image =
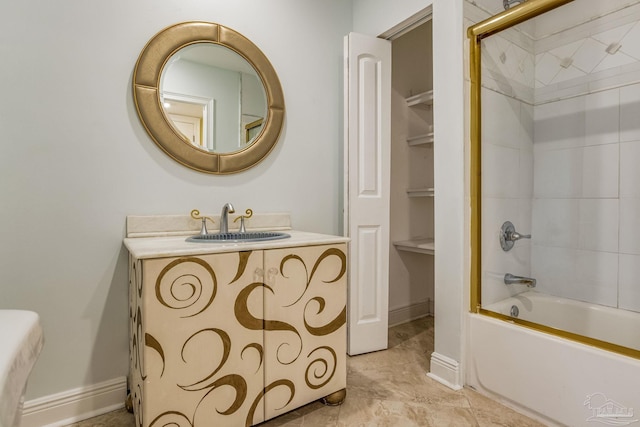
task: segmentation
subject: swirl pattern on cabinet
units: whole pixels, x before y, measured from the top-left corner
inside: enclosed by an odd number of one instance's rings
[[[130,256],[130,385],[137,427],[163,427],[251,426],[342,389],[346,386],[346,278],[347,261],[344,244],[320,246],[139,260]]]

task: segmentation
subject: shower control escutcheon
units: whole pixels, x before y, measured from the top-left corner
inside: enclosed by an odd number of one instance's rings
[[[532,235],[524,235],[517,232],[514,225],[509,221],[503,222],[500,232],[500,243],[503,251],[508,251],[512,249],[514,245],[515,241],[525,238],[530,239]]]

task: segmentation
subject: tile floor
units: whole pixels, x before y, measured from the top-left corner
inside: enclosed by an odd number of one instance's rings
[[[315,402],[264,423],[259,427],[277,427],[281,426],[296,427],[371,427],[375,426],[408,427],[475,426],[479,427],[500,426],[536,427],[544,426],[469,389],[453,391],[426,376],[425,372],[429,370],[429,355],[433,350],[433,317],[428,317],[394,327],[389,330],[389,350],[348,358],[347,397],[342,406],[331,407]],[[133,416],[123,409],[71,425],[75,427],[134,427]]]

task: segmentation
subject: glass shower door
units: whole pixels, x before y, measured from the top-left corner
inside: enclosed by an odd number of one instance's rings
[[[564,5],[562,1],[532,0],[471,28],[472,136],[472,252],[472,310],[627,354],[640,357],[640,332],[624,332],[640,324],[640,207],[640,111],[640,2],[601,2],[583,0]],[[495,14],[498,1],[475,1],[471,15],[478,16]],[[521,17],[537,7],[547,11],[534,18]],[[522,21],[510,26],[509,21]]]

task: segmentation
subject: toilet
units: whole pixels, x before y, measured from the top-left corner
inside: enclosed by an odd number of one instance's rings
[[[0,310],[0,427],[19,427],[21,420],[22,410],[28,377],[39,355],[43,345],[44,338],[39,316],[36,312],[21,310]]]

